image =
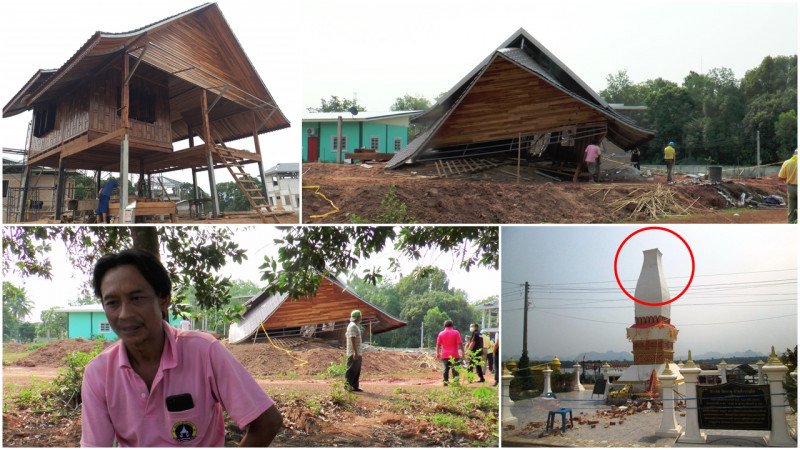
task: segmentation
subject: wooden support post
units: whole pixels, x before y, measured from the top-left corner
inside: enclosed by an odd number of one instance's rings
[[[60,159],[58,169],[56,181],[56,185],[55,212],[54,218],[56,221],[60,221],[63,204],[62,200],[64,193],[64,163],[63,159]]]
[[[342,136],[343,121],[342,116],[338,116],[337,123],[337,163],[341,164],[343,161],[342,157],[343,153],[346,149],[342,150],[342,142],[343,134]]]
[[[118,223],[124,223],[125,219],[125,211],[128,205],[128,176],[129,154],[129,119],[130,105],[128,77],[130,71],[128,54],[124,51],[123,56],[123,63],[121,103],[121,128],[124,129],[124,135],[121,143],[120,160],[120,202]]]
[[[23,176],[23,187],[21,203],[19,208],[20,214],[18,222],[21,223],[25,222],[26,216],[28,196],[28,192],[30,183],[30,178],[31,168],[30,164],[26,164],[25,169]]]
[[[258,161],[259,177],[262,183],[262,187],[261,189],[264,202],[268,204],[268,196],[265,177],[264,172],[263,161],[263,157]],[[258,135],[258,129],[254,128],[253,133],[256,154],[261,155],[260,141]],[[253,113],[254,122],[256,118],[255,113]]]
[[[219,203],[216,187],[214,171],[214,165],[212,151],[214,143],[211,137],[210,122],[207,110],[208,110],[207,93],[204,89],[201,96],[201,109],[203,124],[203,134],[206,147],[206,155],[210,187],[210,194],[215,218],[218,217],[220,212]]]
[[[517,184],[521,183],[520,182],[520,175],[521,155],[521,134],[520,132],[518,139],[518,148],[517,169]]]

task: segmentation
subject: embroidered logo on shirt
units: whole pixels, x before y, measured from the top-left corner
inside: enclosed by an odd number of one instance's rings
[[[174,439],[180,442],[187,442],[192,440],[196,438],[197,433],[197,429],[195,425],[191,422],[185,421],[175,423],[172,429],[172,434]]]

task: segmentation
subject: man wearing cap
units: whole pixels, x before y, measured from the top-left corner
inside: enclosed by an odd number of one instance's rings
[[[664,158],[667,170],[667,182],[670,183],[672,182],[672,175],[675,162],[675,155],[674,142],[669,142],[668,146],[664,150]]]
[[[359,325],[362,319],[361,310],[353,310],[351,314],[350,321],[346,331],[347,349],[347,364],[345,373],[345,377],[347,384],[346,388],[354,392],[364,392],[359,387],[359,381],[361,370],[362,358],[361,343],[362,331]]]
[[[798,150],[795,149],[793,156],[784,162],[777,177],[787,183],[787,193],[788,199],[787,203],[788,211],[788,223],[797,223],[798,194],[797,189],[797,168]]]

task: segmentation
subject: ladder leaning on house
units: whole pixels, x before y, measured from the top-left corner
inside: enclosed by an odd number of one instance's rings
[[[223,143],[222,146],[216,145],[214,147],[220,158],[234,179],[239,188],[245,195],[251,205],[259,215],[264,223],[270,223],[269,217],[275,223],[279,223],[277,217],[273,214],[270,206],[255,182],[247,172],[245,172],[239,160]]]

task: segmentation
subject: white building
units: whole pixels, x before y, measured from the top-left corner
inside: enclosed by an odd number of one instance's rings
[[[276,210],[296,211],[299,212],[300,208],[300,190],[299,171],[300,167],[299,163],[280,163],[275,166],[265,171],[264,177],[266,184],[266,190],[269,204]]]

